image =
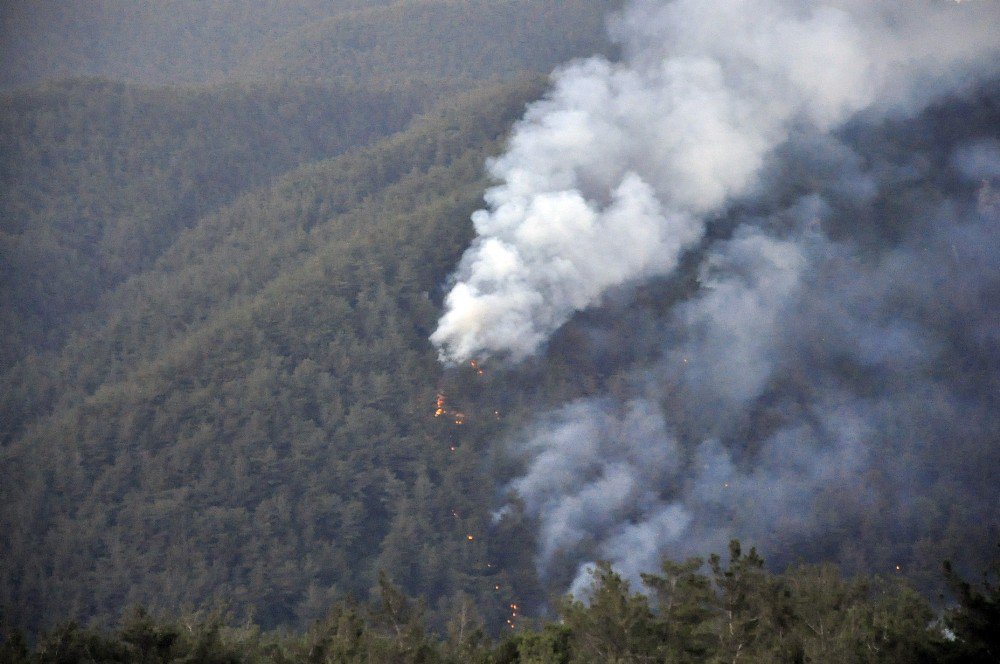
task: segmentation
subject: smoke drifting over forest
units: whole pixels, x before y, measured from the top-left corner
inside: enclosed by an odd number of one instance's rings
[[[660,558],[721,550],[734,535],[769,551],[808,558],[832,556],[849,566],[906,564],[932,550],[946,523],[975,549],[996,535],[1000,499],[994,481],[1000,463],[1000,143],[997,141],[1000,3],[923,1],[890,6],[859,2],[636,2],[612,23],[624,60],[613,63],[598,57],[563,67],[549,95],[533,105],[515,129],[507,153],[491,163],[498,185],[486,193],[487,208],[473,216],[478,237],[464,255],[433,340],[446,363],[493,357],[519,361],[543,352],[547,341],[576,311],[628,307],[639,322],[628,336],[611,342],[636,350],[617,354],[629,379],[612,396],[574,401],[543,416],[516,437],[524,472],[507,486],[539,524],[538,568],[549,578],[579,587],[592,560],[610,559],[628,578],[655,567]],[[619,304],[626,289],[662,290],[663,308]],[[594,315],[593,344],[579,353],[600,356],[609,342]]]

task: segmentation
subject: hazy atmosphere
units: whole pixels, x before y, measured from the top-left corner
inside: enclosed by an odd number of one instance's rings
[[[665,662],[1000,662],[1000,78],[1000,2],[923,0],[907,3],[697,0],[332,0],[11,1],[0,6],[0,332],[0,661]]]
[[[557,71],[554,89],[515,126],[509,149],[490,166],[501,184],[487,191],[489,209],[472,215],[478,236],[464,257],[433,337],[446,362],[503,354],[517,361],[534,354],[573,313],[622,296],[614,288],[675,273],[684,254],[697,288],[666,311],[653,313],[614,344],[645,348],[616,397],[573,402],[529,426],[523,447],[529,469],[509,486],[541,524],[540,568],[551,573],[560,553],[607,558],[635,582],[666,553],[691,555],[721,548],[735,535],[756,543],[768,556],[834,556],[849,565],[860,555],[884,569],[913,562],[913,548],[935,541],[921,503],[941,475],[943,449],[960,454],[964,483],[949,499],[964,506],[969,536],[987,546],[999,505],[996,487],[997,310],[1000,258],[990,247],[999,219],[991,181],[1000,166],[995,127],[970,128],[966,113],[948,121],[948,105],[935,109],[943,128],[914,117],[938,99],[963,94],[1000,71],[993,5],[980,5],[961,15],[943,3],[918,3],[891,11],[860,2],[809,13],[793,3],[762,3],[750,14],[741,3],[637,3],[612,24],[626,56],[620,64],[592,58]],[[889,156],[856,138],[892,121],[924,139],[911,152]],[[878,211],[902,189],[911,193],[889,220]],[[882,532],[869,551],[855,551],[866,527]],[[662,293],[677,287],[669,281],[651,288]],[[872,514],[875,503],[889,506],[888,514]],[[578,352],[602,353],[586,343]]]

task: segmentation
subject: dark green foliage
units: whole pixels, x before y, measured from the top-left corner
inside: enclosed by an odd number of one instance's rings
[[[574,629],[564,624],[546,624],[541,631],[528,631],[520,634],[516,640],[517,647],[516,658],[510,661],[517,661],[526,664],[569,664],[571,656],[570,651],[570,641]]]
[[[928,603],[907,586],[873,579],[845,581],[831,567],[796,567],[779,576],[765,571],[762,559],[753,551],[743,554],[738,543],[732,542],[728,564],[712,555],[707,576],[701,572],[701,561],[695,558],[683,564],[665,561],[660,574],[642,576],[651,596],[632,593],[625,582],[604,564],[596,568],[588,605],[575,600],[563,604],[562,622],[568,629],[572,662],[648,662],[929,662],[952,652],[935,623]]]
[[[499,442],[542,407],[577,396],[614,391],[623,375],[582,364],[572,351],[584,328],[571,322],[556,335],[538,367],[443,371],[426,339],[437,321],[445,280],[472,236],[468,214],[482,203],[484,160],[499,151],[510,124],[544,88],[540,73],[573,56],[606,50],[602,19],[619,1],[382,1],[104,0],[44,4],[18,0],[0,7],[6,50],[2,83],[24,83],[55,75],[103,75],[148,82],[211,82],[211,86],[150,88],[100,80],[49,82],[0,97],[0,505],[0,634],[15,629],[0,645],[0,661],[524,662],[619,661],[918,661],[931,655],[995,656],[996,589],[954,585],[961,606],[948,619],[958,641],[943,642],[920,595],[891,582],[842,580],[832,568],[797,568],[772,576],[756,554],[732,550],[730,561],[665,563],[642,596],[606,566],[598,566],[591,601],[565,600],[561,621],[529,628],[546,595],[535,573],[533,524],[516,509],[495,524],[490,516],[512,461],[498,456]],[[940,533],[977,515],[948,514],[948,485],[939,485],[932,504],[913,507]],[[233,614],[162,619],[222,599]],[[128,615],[114,634],[105,631],[123,606],[149,606]],[[433,417],[438,391],[446,393],[449,417]],[[925,537],[923,552],[957,544]],[[632,331],[623,317],[612,336],[628,340]],[[882,524],[874,518],[864,529],[875,542]]]
[[[205,82],[228,78],[252,55],[305,26],[328,17],[379,4],[390,4],[392,0],[183,0],[168,0],[138,4],[124,0],[95,0],[42,3],[27,0],[14,0],[0,4],[0,26],[6,50],[0,77],[0,85],[31,83],[40,79],[92,75],[150,82]]]
[[[0,355],[0,370],[34,350],[58,347],[65,339],[66,328],[90,322],[74,315],[94,310],[107,293],[133,275],[148,269],[198,218],[300,164],[336,155],[396,131],[430,103],[424,91],[379,92],[348,85],[325,87],[311,85],[229,86],[197,90],[147,89],[95,80],[46,86],[0,99],[0,256],[1,264],[0,329],[6,341]]]
[[[945,623],[953,634],[961,661],[974,662],[1000,662],[1000,566],[995,561],[992,569],[983,575],[982,588],[977,588],[960,577],[953,569],[951,563],[946,561],[944,565],[944,573],[950,590],[957,602],[957,606],[947,613]]]
[[[49,632],[31,649],[21,640],[11,638],[0,652],[4,663],[85,662],[265,662],[272,663],[577,664],[626,662],[867,663],[962,661],[994,661],[986,651],[969,650],[970,642],[948,640],[931,616],[927,603],[904,585],[872,579],[843,580],[832,567],[797,567],[779,575],[766,572],[753,552],[744,556],[734,544],[727,566],[714,556],[706,575],[699,561],[663,562],[662,574],[644,576],[646,586],[655,589],[649,596],[635,592],[605,564],[596,565],[587,603],[569,597],[563,602],[560,619],[492,641],[470,624],[467,604],[462,603],[452,616],[452,626],[444,636],[429,629],[424,609],[381,574],[377,599],[369,604],[336,602],[303,633],[263,633],[251,626],[230,627],[219,613],[186,616],[178,620],[155,620],[141,610],[128,614],[114,634],[70,624]]]
[[[633,662],[656,649],[656,635],[653,629],[653,615],[649,607],[648,600],[644,595],[631,593],[628,584],[605,563],[600,563],[593,572],[593,585],[585,604],[579,600],[566,600],[561,609],[564,624],[568,627],[573,637],[571,641],[572,661]]]
[[[164,664],[168,662],[203,662],[207,664],[235,664],[246,661],[251,648],[255,647],[256,630],[238,631],[225,627],[219,614],[208,616],[191,616],[176,622],[159,622],[139,608],[124,619],[118,632],[113,636],[70,623],[48,633],[38,643],[33,654],[25,652],[11,662],[44,662],[73,663],[79,662],[137,664]]]
[[[794,660],[781,646],[785,636],[791,627],[792,611],[790,591],[781,583],[764,572],[763,559],[752,548],[749,554],[743,555],[739,543],[735,541],[730,544],[729,565],[723,568],[720,557],[712,556],[709,561],[715,584],[719,592],[719,616],[723,625],[719,647],[721,658],[726,661],[738,658],[745,651],[771,651],[786,661]]]
[[[704,563],[703,559],[693,558],[679,564],[668,560],[664,560],[659,574],[648,574],[643,576],[643,582],[651,590],[651,598],[661,621],[663,630],[660,637],[674,645],[673,662],[702,662],[713,649],[715,638],[710,629],[715,597],[710,578],[699,573]]]
[[[137,5],[129,0],[68,0],[57,4],[15,0],[0,5],[0,33],[6,50],[0,73],[0,86],[22,85],[44,79],[84,76],[100,76],[151,83],[199,83],[279,77],[285,79],[391,81],[395,83],[416,77],[424,80],[505,78],[520,70],[547,71],[568,59],[605,50],[604,17],[621,4],[620,0],[570,0],[558,3],[536,0],[167,0]]]
[[[504,613],[510,582],[489,559],[488,515],[493,495],[478,448],[497,422],[471,422],[463,429],[432,417],[440,368],[426,338],[437,312],[430,298],[468,240],[467,220],[482,193],[482,162],[539,84],[529,82],[466,97],[395,137],[345,157],[304,167],[268,188],[243,197],[182,233],[153,266],[108,296],[114,313],[72,338],[59,353],[49,354],[26,386],[24,362],[5,379],[33,405],[5,412],[8,422],[38,414],[30,426],[3,449],[0,522],[5,533],[0,601],[6,621],[35,629],[60,618],[106,616],[136,601],[155,609],[174,608],[220,596],[268,626],[313,620],[338,596],[367,596],[382,565],[411,593],[425,595],[432,611],[442,615],[460,593],[476,599],[494,625]]]
[[[319,81],[334,76],[349,76],[378,81],[389,71],[398,79],[438,80],[484,80],[509,77],[511,73],[524,70],[546,72],[573,57],[609,51],[603,29],[608,13],[622,4],[619,0],[565,0],[556,4],[545,0],[410,0],[372,9],[335,15],[277,41],[271,48],[261,50],[243,71],[246,77],[306,78]]]
[[[0,664],[16,664],[27,660],[29,651],[28,644],[23,632],[18,630],[7,634],[0,634]]]

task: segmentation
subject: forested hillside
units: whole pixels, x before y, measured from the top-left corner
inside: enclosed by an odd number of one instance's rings
[[[462,229],[482,190],[484,157],[538,86],[522,86],[477,96],[363,152],[296,170],[266,190],[247,195],[183,234],[153,267],[119,289],[104,325],[73,339],[32,384],[36,389],[51,369],[37,412],[57,407],[4,449],[4,476],[19,479],[3,486],[6,569],[4,604],[32,611],[16,621],[36,625],[47,615],[98,615],[137,601],[167,608],[219,596],[249,609],[268,626],[315,618],[334,597],[366,594],[377,568],[391,570],[436,602],[450,601],[461,591],[482,598],[495,574],[487,541],[466,541],[467,531],[481,533],[491,494],[477,462],[482,450],[449,451],[451,426],[433,416],[438,365],[424,338],[435,313],[429,298],[468,237]]]
[[[368,595],[381,568],[443,613],[462,598],[475,598],[495,624],[502,614],[512,573],[528,594],[536,592],[528,551],[493,551],[485,530],[493,492],[483,460],[496,419],[466,427],[472,444],[459,449],[454,422],[433,418],[441,371],[427,342],[440,286],[468,237],[467,220],[485,185],[482,165],[526,103],[542,92],[542,75],[568,57],[604,50],[605,2],[577,2],[556,12],[544,3],[317,3],[173,2],[137,7],[114,1],[92,3],[7,3],[2,10],[6,84],[82,74],[121,78],[56,81],[4,93],[0,118],[2,202],[2,439],[2,622],[35,630],[69,617],[106,622],[132,602],[172,610],[220,598],[266,625],[298,624],[322,614],[333,599]],[[220,81],[207,87],[149,87],[132,83]],[[505,87],[481,83],[493,77],[516,80]],[[521,557],[506,573],[500,563]]]
[[[637,170],[652,169],[679,196],[742,166],[718,157],[732,117],[749,125],[748,105],[733,102],[720,114],[703,113],[715,98],[697,86],[724,80],[694,57],[672,68],[654,63],[649,81],[628,68],[645,61],[605,35],[616,0],[15,0],[0,7],[0,661],[670,662],[997,661],[997,252],[989,241],[1000,222],[1000,83],[972,78],[924,108],[859,116],[822,135],[789,121],[786,139],[759,156],[760,182],[706,214],[670,273],[643,272],[581,298],[558,280],[592,267],[615,274],[620,239],[655,204],[623,205]],[[504,253],[484,232],[558,247],[539,263],[545,286],[573,305],[515,362],[485,345],[465,357],[431,340],[475,252],[495,250],[482,290],[531,280],[519,255]],[[520,167],[517,149],[557,169],[574,158],[595,169],[578,182]],[[668,141],[612,125],[634,111],[651,126],[674,123]],[[676,143],[693,149],[696,178],[656,153]],[[503,197],[504,177],[518,193],[507,217],[473,214]],[[632,85],[659,85],[693,62],[695,74],[650,99]],[[792,271],[800,297],[768,312]],[[602,137],[560,95],[594,107]],[[614,225],[600,232],[589,207],[611,206]],[[641,251],[669,263],[666,250],[638,234]],[[694,90],[688,116],[660,112]],[[526,319],[541,298],[529,294],[512,305]],[[566,82],[577,62],[586,83],[578,92]]]
[[[203,215],[300,164],[336,155],[401,129],[416,114],[433,104],[434,91],[400,85],[392,93],[348,85],[318,87],[311,85],[234,86],[194,89],[157,89],[97,81],[57,83],[2,98],[0,124],[0,180],[5,194],[0,205],[4,289],[0,295],[4,344],[0,365],[5,368],[29,352],[58,348],[74,315],[97,306],[102,296],[133,275],[149,267],[177,236]]]
[[[40,80],[78,76],[103,76],[116,79],[151,82],[204,82],[225,79],[249,57],[304,26],[338,14],[374,6],[390,4],[390,0],[270,0],[251,3],[241,0],[168,0],[163,2],[135,4],[126,0],[101,0],[53,3],[42,0],[13,0],[0,7],[0,29],[5,47],[2,82],[5,86],[30,84]]]
[[[0,70],[0,86],[22,85],[53,78],[95,76],[150,83],[196,83],[269,78],[400,83],[413,75],[428,80],[506,77],[519,70],[546,71],[570,58],[609,50],[603,24],[608,13],[621,5],[621,0],[573,0],[556,4],[539,0],[467,1],[445,0],[268,0],[252,3],[245,0],[172,0],[137,5],[129,0],[53,3],[40,0],[13,0],[0,6],[0,32],[6,51]]]
[[[602,38],[607,14],[621,4],[620,0],[568,0],[559,3],[531,0],[524,2],[498,2],[494,0],[411,0],[382,7],[333,16],[278,40],[273,47],[258,52],[240,72],[247,77],[309,78],[322,80],[345,75],[373,81],[399,78],[426,80],[471,80],[509,77],[510,73],[522,70],[547,70],[554,65],[582,55],[600,53],[612,50]]]
[[[367,604],[336,602],[324,617],[299,634],[263,633],[251,626],[228,627],[224,611],[187,615],[180,619],[157,619],[140,609],[127,613],[114,633],[68,625],[46,635],[32,649],[18,634],[0,647],[0,659],[11,664],[73,661],[120,662],[324,662],[406,664],[588,664],[594,662],[749,662],[755,664],[807,662],[909,663],[996,662],[998,639],[995,630],[1000,601],[996,587],[984,594],[945,569],[960,601],[939,620],[926,601],[904,585],[880,579],[842,579],[831,566],[796,566],[781,574],[768,574],[757,551],[746,552],[733,540],[727,560],[713,554],[708,563],[695,557],[682,563],[666,560],[658,571],[644,575],[645,593],[638,592],[604,564],[593,570],[585,601],[567,598],[558,605],[558,619],[535,625],[519,616],[520,605],[511,603],[507,625],[514,628],[493,641],[484,632],[482,622],[464,606],[454,611],[443,634],[428,631],[426,610],[382,577],[377,599]]]

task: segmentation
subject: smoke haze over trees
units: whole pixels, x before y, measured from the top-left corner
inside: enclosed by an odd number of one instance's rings
[[[98,651],[109,662],[199,655],[282,662],[322,656],[345,661],[715,661],[798,661],[795,657],[929,661],[986,655],[997,587],[976,584],[1000,542],[1000,323],[1000,134],[998,3],[924,0],[889,9],[861,2],[739,2],[534,0],[48,2],[17,0],[0,8],[5,58],[0,70],[0,570],[0,635],[25,630],[30,646],[8,638],[3,653],[43,661]],[[737,539],[726,562],[678,562],[726,550]],[[226,615],[187,612],[224,603]]]
[[[575,352],[592,355],[620,375],[614,394],[572,401],[513,435],[526,470],[507,486],[540,527],[539,569],[545,577],[566,577],[566,565],[579,564],[576,585],[585,582],[588,561],[609,560],[634,582],[664,554],[679,556],[720,548],[732,536],[748,537],[771,557],[833,558],[853,569],[906,567],[929,580],[928,559],[959,555],[940,546],[947,529],[958,528],[983,556],[997,535],[1000,422],[997,413],[998,326],[1000,258],[991,245],[1000,221],[994,190],[1000,158],[995,123],[998,47],[989,27],[998,20],[996,4],[915,3],[892,10],[856,2],[814,9],[794,2],[766,2],[750,13],[741,3],[635,2],[615,24],[625,57],[620,64],[593,58],[559,71],[552,91],[515,127],[508,151],[490,164],[500,183],[485,196],[490,208],[473,215],[478,237],[463,257],[433,340],[448,363],[499,356],[516,362],[543,351],[545,342],[576,312],[613,300],[626,312],[602,314]],[[643,293],[661,301],[644,310],[627,303],[637,285],[656,277]],[[628,343],[637,350],[615,364],[599,358]],[[615,314],[629,319],[627,336],[607,332]],[[691,286],[674,306],[660,306],[687,280]]]
[[[51,2],[47,0],[13,0],[0,6],[0,29],[6,53],[0,69],[0,85],[7,87],[56,78],[95,76],[142,83],[201,83],[273,80],[345,81],[393,87],[408,80],[421,79],[428,85],[447,81],[471,84],[477,80],[508,77],[521,70],[547,72],[564,60],[609,49],[603,28],[607,13],[621,4],[619,0],[566,0],[558,6],[541,0],[498,1],[475,0],[169,0],[147,3],[118,0]]]

